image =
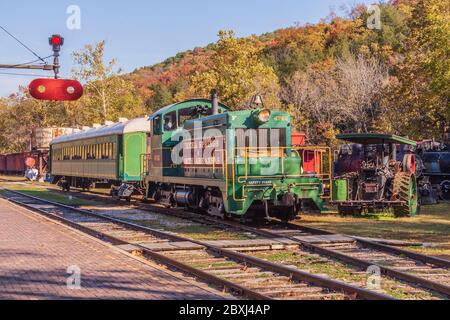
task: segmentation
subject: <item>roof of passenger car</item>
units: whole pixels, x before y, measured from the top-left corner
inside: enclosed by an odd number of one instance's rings
[[[106,125],[98,128],[93,128],[75,133],[61,136],[52,140],[51,145],[56,144],[88,139],[96,138],[100,137],[116,135],[120,135],[128,133],[139,132],[150,132],[150,125],[147,117],[143,117],[123,122],[118,122],[110,125]]]

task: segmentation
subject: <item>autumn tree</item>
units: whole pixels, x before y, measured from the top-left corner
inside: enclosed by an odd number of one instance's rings
[[[66,112],[62,102],[48,101],[42,101],[31,98],[28,93],[26,88],[20,87],[18,92],[0,101],[0,152],[21,152],[30,149],[30,138],[33,130],[37,128],[57,126],[68,126],[71,121]]]
[[[449,104],[450,88],[450,8],[447,0],[417,0],[412,12],[412,16],[409,22],[410,32],[404,61],[395,68],[394,72],[395,78],[390,88],[390,92],[386,100],[386,119],[393,131],[409,135],[418,139],[429,137],[441,138],[446,126],[450,126],[450,108]]]
[[[142,104],[135,91],[133,84],[120,76],[121,70],[116,68],[116,60],[112,60],[108,62],[104,62],[105,46],[105,40],[93,45],[86,45],[84,50],[73,53],[74,62],[77,66],[73,70],[73,76],[77,79],[85,83],[85,93],[82,99],[74,105],[82,112],[86,121],[103,123],[105,120],[116,121],[120,117],[134,117],[143,116],[146,112]]]
[[[296,120],[297,129],[307,131],[314,142],[332,144],[335,134],[340,131],[368,132],[374,130],[381,111],[380,104],[384,87],[388,78],[387,69],[375,59],[368,59],[360,55],[356,57],[351,55],[337,61],[329,60],[312,65],[304,72],[300,71],[294,74],[282,92],[283,100],[290,104],[290,109]]]
[[[223,102],[233,108],[242,108],[248,105],[253,95],[257,94],[261,94],[264,98],[266,106],[276,108],[280,106],[280,101],[278,95],[280,90],[278,79],[272,68],[264,64],[259,57],[260,49],[254,38],[236,38],[233,31],[219,31],[219,42],[215,45],[214,52],[209,63],[210,67],[207,71],[195,73],[191,79],[191,84],[186,93],[178,95],[178,99],[197,96],[202,97],[208,97],[211,89],[216,88],[218,91]]]

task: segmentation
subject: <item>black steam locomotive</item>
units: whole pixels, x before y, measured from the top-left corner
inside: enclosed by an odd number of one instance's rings
[[[420,143],[416,151],[417,156],[419,157],[422,163],[422,169],[423,183],[429,184],[437,194],[440,199],[450,201],[450,132],[446,134],[446,135],[443,143],[432,141],[425,141]]]

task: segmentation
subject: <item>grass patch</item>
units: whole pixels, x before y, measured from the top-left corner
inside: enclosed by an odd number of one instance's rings
[[[55,194],[54,191],[50,191],[42,187],[35,186],[31,185],[27,186],[10,184],[6,187],[9,189],[15,191],[32,196],[46,200],[66,205],[75,206],[91,205],[95,202],[80,199],[69,195]]]

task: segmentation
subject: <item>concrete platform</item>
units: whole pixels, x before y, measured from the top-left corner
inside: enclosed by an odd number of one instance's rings
[[[222,299],[223,295],[177,273],[173,273],[154,266],[150,266],[117,251],[85,235],[49,221],[26,210],[15,206],[0,198],[0,299],[104,299],[203,299]],[[66,286],[69,276],[68,269],[81,271],[80,288]],[[77,282],[68,281],[73,284]]]

